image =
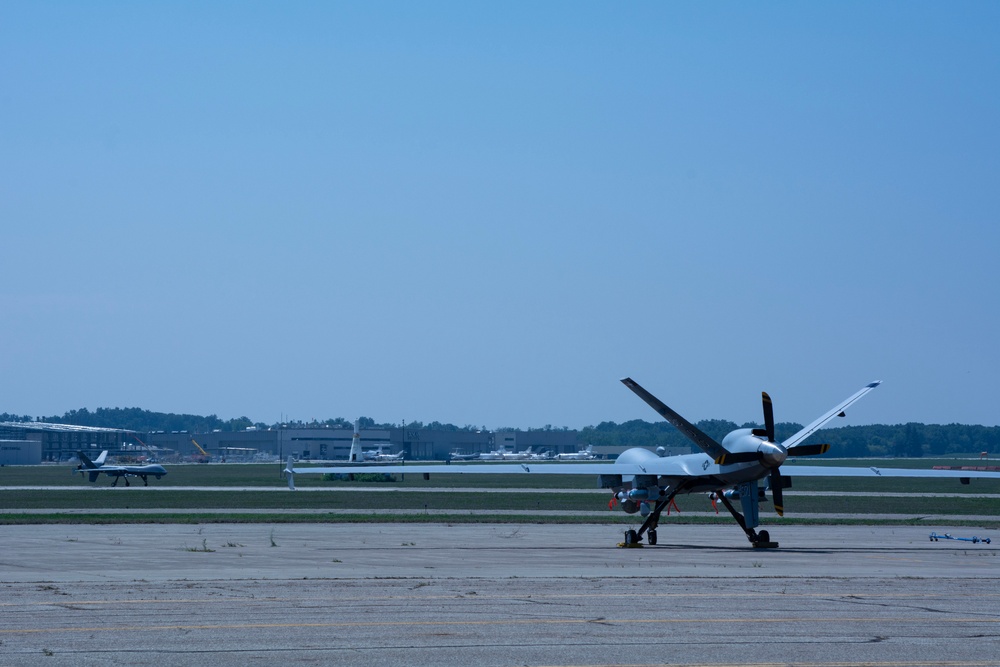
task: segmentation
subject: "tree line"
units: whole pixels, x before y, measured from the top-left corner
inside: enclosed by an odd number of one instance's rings
[[[223,420],[214,415],[205,416],[154,412],[137,408],[101,408],[91,411],[86,408],[69,411],[62,415],[32,417],[27,415],[22,416],[6,413],[0,414],[0,421],[21,422],[35,421],[49,423],[96,427],[125,429],[138,432],[173,431],[208,432],[216,430],[225,431],[240,431],[253,426],[267,426],[262,424],[256,424],[246,417]]]
[[[353,422],[343,418],[336,418],[319,421],[288,420],[274,423],[255,422],[245,416],[226,420],[221,419],[214,414],[206,416],[156,412],[135,408],[98,408],[93,411],[83,408],[69,411],[62,415],[36,416],[0,413],[0,422],[43,422],[47,423],[122,429],[145,433],[183,431],[198,433],[217,431],[226,432],[244,431],[249,428],[265,429],[274,428],[336,428],[353,429]],[[487,428],[470,425],[460,426],[434,421],[429,423],[413,422],[404,424],[405,428],[451,431],[479,431]],[[370,417],[359,417],[359,427],[365,429],[384,429],[397,428],[402,425],[390,423],[378,423]]]
[[[819,430],[809,441],[831,443],[829,456],[846,457],[896,456],[901,457],[941,456],[960,453],[1000,455],[1000,428],[977,425],[908,423],[893,425],[849,426]],[[41,421],[51,423],[125,429],[143,433],[162,431],[221,432],[243,431],[249,428],[353,428],[353,422],[343,418],[310,421],[292,420],[270,424],[253,421],[246,417],[224,420],[214,415],[204,416],[154,412],[137,408],[97,408],[94,412],[82,407],[59,416],[35,417],[5,413],[0,414],[0,421],[19,422]],[[608,421],[578,430],[578,442],[595,446],[652,447],[689,447],[691,443],[666,421],[631,420],[620,424]],[[479,431],[488,429],[471,425],[458,426],[449,423],[416,421],[404,424],[378,423],[367,416],[358,419],[361,429],[389,429],[404,426],[408,429],[455,431]],[[761,428],[761,424],[751,423],[740,424],[716,419],[697,421],[698,428],[718,441],[736,428]],[[781,441],[803,428],[799,423],[776,423],[776,439]],[[556,429],[548,426],[538,430],[570,430],[564,427]],[[513,427],[502,427],[495,431],[515,431]]]
[[[809,438],[809,442],[824,442],[832,445],[828,456],[857,458],[890,456],[901,457],[944,456],[954,454],[975,454],[986,452],[991,455],[1000,455],[1000,427],[988,427],[979,425],[906,423],[908,424],[853,426],[823,429]],[[603,422],[597,426],[581,429],[579,438],[581,442],[595,445],[688,447],[691,443],[668,422],[650,423],[639,419],[621,423]],[[748,423],[740,425],[724,420],[702,420],[695,425],[718,442],[730,431],[739,428],[762,428],[762,424]],[[780,442],[804,427],[796,423],[777,423],[775,427],[776,439]]]

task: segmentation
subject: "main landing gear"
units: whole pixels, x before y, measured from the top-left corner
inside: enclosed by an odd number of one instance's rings
[[[620,545],[624,548],[631,548],[642,547],[641,538],[637,530],[631,529],[625,532],[625,541]],[[646,539],[648,544],[652,546],[657,544],[657,533],[655,529],[651,529],[646,532]]]
[[[778,548],[779,544],[771,541],[767,530],[756,531],[753,526],[749,526],[743,515],[737,512],[725,494],[720,491],[717,495],[724,505],[744,531],[753,548]],[[756,493],[752,497],[753,503],[756,503]],[[756,519],[756,513],[754,513],[752,518]],[[756,504],[752,505],[756,509]],[[754,525],[758,525],[754,520]],[[743,497],[750,494],[744,494]],[[756,492],[756,488],[752,490]]]
[[[119,479],[124,479],[125,484],[126,488],[130,486],[128,475],[124,474],[116,475],[112,486],[117,486]],[[137,476],[141,478],[144,484],[144,486],[148,486],[148,475],[140,474],[135,476]]]
[[[666,508],[676,495],[676,491],[669,494],[665,499],[657,501],[655,506],[638,531],[631,529],[625,532],[625,540],[620,546],[627,548],[634,548],[642,546],[641,542],[645,533],[647,543],[652,546],[657,544],[657,534],[656,530],[659,518],[662,512]]]
[[[724,505],[747,536],[748,540],[755,549],[769,549],[778,548],[779,543],[771,541],[768,530],[754,530],[759,524],[758,505],[761,496],[756,480],[739,484],[737,489],[744,514],[739,513],[722,490],[716,491],[716,496]],[[625,532],[624,541],[618,545],[624,548],[641,548],[644,534],[648,545],[655,545],[657,541],[656,529],[661,514],[681,489],[677,489],[656,502],[655,506],[638,530],[630,529]]]

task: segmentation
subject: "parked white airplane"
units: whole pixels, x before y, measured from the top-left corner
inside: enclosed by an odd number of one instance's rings
[[[532,455],[530,446],[528,449],[519,452],[501,447],[490,452],[480,453],[477,460],[486,461],[503,461],[530,460]]]
[[[363,455],[365,461],[372,462],[384,462],[403,461],[404,457],[403,451],[396,454],[387,453],[383,451],[384,447],[388,447],[390,445],[378,445],[376,449],[368,450],[364,451]]]
[[[532,448],[528,447],[527,449],[519,451],[509,450],[502,448],[498,450],[502,455],[503,460],[531,460],[532,454]]]
[[[569,453],[560,453],[555,455],[555,459],[560,461],[569,460],[577,461],[586,460],[592,460],[596,459],[596,455],[594,454],[592,445],[588,445],[585,449],[577,452]]]
[[[503,449],[499,450],[492,450],[488,452],[482,452],[475,456],[473,460],[484,461],[502,461],[504,457],[503,454]]]
[[[645,537],[649,544],[656,544],[658,519],[677,494],[714,492],[743,530],[754,548],[777,548],[766,530],[759,531],[758,505],[763,486],[771,491],[775,511],[781,516],[784,511],[782,490],[790,485],[779,469],[788,456],[806,456],[822,454],[828,450],[828,444],[803,444],[806,439],[880,384],[875,382],[869,384],[781,443],[775,441],[772,403],[768,394],[762,393],[765,427],[761,429],[736,429],[718,443],[629,378],[621,381],[701,449],[703,453],[661,457],[645,448],[630,448],[619,455],[614,463],[571,463],[490,465],[429,465],[379,466],[381,473],[422,473],[427,480],[430,474],[494,474],[499,473],[545,475],[551,474],[598,475],[599,487],[611,490],[613,498],[626,513],[639,513],[646,518],[640,529],[625,531],[625,545],[636,545]],[[804,466],[788,466],[791,476],[959,478],[965,484],[971,477],[1000,479],[1000,473],[986,471]],[[357,468],[294,468],[290,458],[285,470],[290,488],[294,489],[294,475],[354,472]],[[742,514],[733,507],[731,500],[740,500]]]
[[[78,450],[77,455],[81,462],[72,472],[81,474],[88,473],[90,482],[95,482],[101,473],[106,474],[115,478],[112,486],[116,486],[120,478],[124,478],[126,487],[130,485],[127,477],[132,476],[141,478],[146,486],[148,486],[148,476],[154,476],[157,480],[168,473],[162,465],[156,464],[150,464],[139,466],[105,465],[108,452],[104,450],[95,460],[91,460],[84,452]]]

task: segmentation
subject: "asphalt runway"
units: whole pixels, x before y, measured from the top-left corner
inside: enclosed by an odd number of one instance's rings
[[[978,532],[993,544],[928,540],[930,531],[970,537],[975,530],[935,527],[782,526],[771,531],[779,550],[753,550],[736,526],[669,526],[661,529],[659,546],[619,550],[620,533],[614,526],[386,524],[209,524],[201,525],[48,525],[0,526],[0,665],[370,665],[506,666],[511,665],[792,665],[833,666],[1000,665],[1000,545],[989,531]]]

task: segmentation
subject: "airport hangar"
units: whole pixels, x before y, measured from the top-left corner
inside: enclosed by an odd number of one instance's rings
[[[203,449],[215,461],[251,461],[255,459],[293,456],[297,459],[330,460],[347,460],[351,446],[354,430],[345,428],[291,428],[259,429],[231,432],[216,431],[207,433],[171,432],[143,433],[129,430],[36,422],[0,422],[0,465],[33,465],[43,462],[63,462],[75,460],[77,451],[88,451],[96,454],[107,449],[112,457],[155,457],[166,461],[197,458]],[[392,428],[388,429],[359,429],[363,450],[381,449],[386,453],[403,453],[406,460],[448,460],[453,452],[476,455],[503,448],[509,451],[523,451],[529,448],[534,452],[573,453],[585,447],[576,430],[479,431]],[[615,458],[625,447],[597,446],[593,452],[602,458]],[[690,453],[687,447],[669,447],[667,454]]]
[[[153,448],[174,450],[184,456],[195,456],[199,453],[192,439],[214,459],[236,460],[251,458],[256,454],[317,460],[348,460],[354,432],[349,428],[275,428],[232,432],[190,433],[152,433],[140,436]],[[533,451],[576,452],[581,448],[578,431],[483,431],[418,429],[397,427],[386,429],[359,429],[361,448],[366,451],[381,448],[384,453],[403,453],[405,460],[448,460],[452,453],[476,454],[489,452],[502,447],[510,451],[522,451],[530,447]]]
[[[209,433],[167,432],[144,433],[127,430],[37,422],[0,422],[0,465],[34,465],[43,462],[63,462],[75,460],[77,451],[99,452],[106,449],[112,457],[156,457],[168,461],[177,458],[197,458],[204,449],[213,460],[249,461],[260,456],[268,458],[294,456],[298,459],[347,460],[354,430],[342,428],[285,428]],[[576,430],[500,431],[496,432],[399,428],[360,430],[362,448],[366,450],[382,448],[385,453],[403,453],[406,460],[447,460],[453,452],[480,454],[503,448],[509,451],[524,451],[530,447],[534,452],[573,453],[584,447]],[[620,447],[596,447],[595,454],[613,457],[621,451]]]
[[[121,452],[128,449],[131,432],[127,430],[35,422],[0,422],[0,465],[36,465],[44,461],[65,461],[76,457],[76,452],[80,450],[107,450],[111,452]]]

